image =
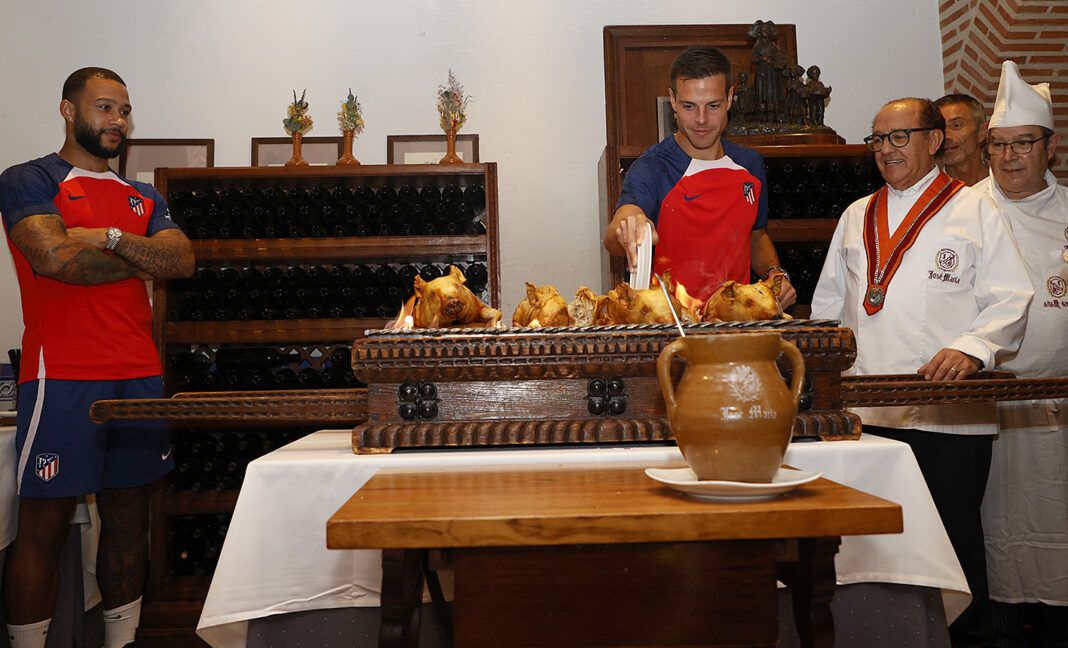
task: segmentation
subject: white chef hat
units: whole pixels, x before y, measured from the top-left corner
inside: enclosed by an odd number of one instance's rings
[[[1021,78],[1017,64],[1010,60],[1003,63],[1001,76],[993,111],[989,124],[989,128],[996,128],[1035,125],[1044,127],[1050,130],[1054,130],[1054,123],[1049,83],[1030,85]]]

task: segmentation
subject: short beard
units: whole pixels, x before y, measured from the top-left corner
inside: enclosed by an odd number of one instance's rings
[[[101,142],[101,136],[107,129],[94,130],[88,123],[75,116],[74,123],[74,136],[77,143],[89,153],[96,157],[104,159],[111,159],[117,157],[121,149],[125,142],[125,135],[114,149],[106,148]]]

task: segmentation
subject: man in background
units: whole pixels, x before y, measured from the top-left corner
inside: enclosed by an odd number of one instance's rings
[[[1000,432],[993,444],[991,473],[982,507],[996,647],[1033,646],[1024,635],[1025,603],[1039,609],[1029,625],[1039,646],[1068,646],[1068,401],[1061,399],[1006,402],[998,404]],[[1022,378],[1068,377],[1068,188],[1059,185],[1049,166],[1058,148],[1049,84],[1030,85],[1021,78],[1015,62],[1006,61],[1003,68],[986,147],[990,160],[991,176],[976,186],[1000,205],[1019,244],[1035,294],[1019,352],[1002,365]]]
[[[0,210],[20,287],[24,323],[17,431],[19,515],[17,535],[9,551],[4,578],[7,630],[12,648],[43,648],[57,597],[59,554],[78,497],[95,493],[102,525],[96,572],[104,606],[105,648],[119,648],[135,641],[148,556],[149,486],[174,467],[165,421],[141,421],[99,425],[89,420],[89,405],[101,399],[162,397],[161,365],[151,332],[152,315],[144,280],[189,277],[196,266],[190,242],[170,219],[165,201],[150,185],[120,178],[108,168],[108,159],[116,157],[125,139],[131,107],[126,85],[116,73],[102,68],[82,68],[64,82],[59,110],[67,131],[61,151],[8,169],[0,177]]]
[[[988,176],[988,166],[983,155],[982,144],[986,139],[988,126],[984,107],[977,99],[965,94],[949,94],[935,101],[946,122],[946,137],[940,161],[945,171],[949,176],[962,181],[968,186],[972,186]]]
[[[887,185],[850,205],[840,218],[812,301],[812,318],[840,320],[856,334],[857,359],[848,373],[858,375],[920,373],[927,381],[961,380],[986,367],[993,367],[1017,350],[1023,335],[1025,314],[1033,294],[1027,272],[1004,217],[991,199],[939,170],[934,160],[943,142],[944,118],[928,99],[906,98],[888,102],[877,114],[866,142]],[[953,646],[989,646],[992,636],[988,608],[985,557],[980,509],[989,470],[992,440],[998,429],[994,403],[978,404],[857,408],[866,432],[902,441],[911,447],[969,585],[974,600],[949,628]]]
[[[671,65],[669,93],[679,130],[644,153],[628,170],[614,216],[605,233],[604,246],[613,255],[626,257],[630,268],[636,267],[638,246],[643,240],[646,222],[652,224],[654,250],[653,271],[658,274],[670,270],[673,280],[685,287],[689,295],[702,303],[727,280],[749,284],[750,272],[760,277],[784,276],[779,301],[785,309],[797,299],[766,230],[768,205],[766,172],[762,157],[753,150],[722,139],[733,98],[730,61],[721,51],[710,47],[691,47],[678,56]]]

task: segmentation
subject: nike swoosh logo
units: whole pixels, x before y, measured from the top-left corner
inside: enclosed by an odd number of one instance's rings
[[[173,450],[173,447],[169,447],[166,452],[161,454],[161,460],[163,461],[167,460],[170,456]]]
[[[694,200],[695,200],[703,195],[703,193],[690,196],[692,195],[685,195],[684,193],[684,201],[686,202],[690,202]]]
[[[73,196],[75,195],[69,194],[68,195],[68,199],[71,201],[75,201],[86,198],[87,196],[88,195]]]

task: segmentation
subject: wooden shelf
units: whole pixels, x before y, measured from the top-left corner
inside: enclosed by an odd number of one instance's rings
[[[768,234],[774,242],[800,242],[804,241],[821,242],[826,242],[830,240],[836,228],[838,222],[837,218],[811,219],[772,219],[768,221]]]
[[[211,491],[175,491],[164,494],[163,498],[165,515],[169,516],[231,513],[236,505],[239,490]]]
[[[470,255],[487,256],[487,237],[483,235],[472,236],[397,236],[247,239],[213,239],[192,241],[196,258],[200,261],[215,260],[240,261],[287,261],[335,259],[339,260],[364,259],[452,257]]]
[[[219,167],[197,168],[169,168],[166,175],[169,182],[180,181],[184,182],[203,181],[210,182],[212,187],[223,187],[237,185],[236,181],[259,180],[267,181],[273,186],[305,186],[304,180],[319,181],[323,179],[331,179],[339,181],[350,180],[355,184],[362,184],[362,179],[370,177],[381,177],[385,180],[405,181],[413,177],[484,176],[495,163],[472,163],[451,165],[430,164],[416,165],[383,165],[333,166],[329,165],[301,167]]]
[[[393,318],[369,318],[365,319],[318,319],[223,321],[201,322],[167,322],[165,326],[166,344],[269,342],[288,343],[301,343],[335,341],[351,341],[362,336],[366,329],[382,328]]]
[[[158,170],[155,187],[165,196],[227,190],[337,189],[424,187],[484,187],[486,204],[480,219],[486,229],[482,235],[380,236],[208,239],[191,241],[200,267],[292,266],[354,264],[363,265],[479,262],[485,264],[488,273],[486,289],[490,306],[499,307],[500,293],[498,232],[497,165],[492,163],[454,165],[382,165],[289,167],[167,168]],[[401,305],[399,300],[388,317],[214,321],[166,321],[189,284],[158,280],[153,287],[153,334],[165,368],[168,354],[186,345],[258,344],[291,347],[317,371],[324,360],[311,358],[312,346],[324,350],[336,343],[350,344],[367,330],[387,326]],[[161,486],[153,489],[149,587],[138,640],[150,636],[154,646],[188,646],[194,638],[192,633],[211,577],[168,575],[168,523],[173,516],[229,514],[235,509],[239,491],[167,491]],[[338,427],[337,421],[299,421],[257,413],[247,418],[221,416],[218,421],[175,418],[175,429],[192,428],[254,429],[265,432],[276,427]],[[301,390],[261,393],[265,400],[292,413],[290,398]],[[211,408],[210,399],[226,397],[205,393],[183,395],[184,400],[204,399],[203,411]],[[175,391],[176,371],[170,368],[164,378],[169,395]],[[232,231],[241,232],[252,212],[234,219]],[[308,409],[312,416],[323,416],[329,408],[320,406]],[[323,389],[323,400],[329,400],[336,389]],[[177,210],[175,216],[180,222],[187,212]]]

